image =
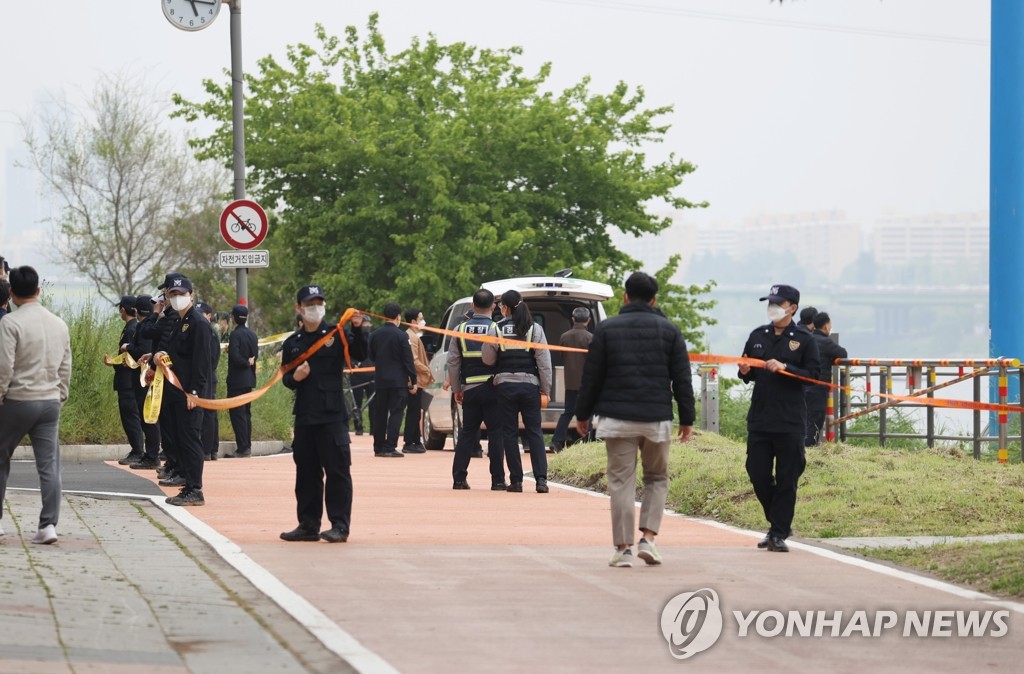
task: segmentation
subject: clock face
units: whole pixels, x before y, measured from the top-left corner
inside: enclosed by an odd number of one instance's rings
[[[165,16],[169,22],[178,28],[188,31],[198,31],[212,24],[220,10],[221,0],[161,0],[162,9]]]

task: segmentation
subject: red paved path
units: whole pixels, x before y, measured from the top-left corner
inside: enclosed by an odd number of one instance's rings
[[[666,517],[658,543],[666,562],[660,567],[608,568],[611,551],[608,500],[555,488],[547,495],[536,494],[528,481],[522,494],[490,492],[485,459],[472,461],[469,492],[451,490],[451,451],[392,459],[374,459],[369,437],[353,437],[355,499],[350,543],[283,543],[277,534],[294,526],[293,463],[289,455],[205,463],[204,489],[208,505],[190,511],[243,548],[245,552],[369,648],[403,672],[485,671],[489,672],[690,671],[744,672],[765,667],[793,671],[1017,671],[1024,644],[1024,615],[1011,613],[1009,634],[1001,638],[905,638],[887,631],[882,638],[739,637],[732,611],[768,610],[881,611],[998,608],[802,551],[780,554],[756,550],[756,538],[677,517]],[[712,587],[721,597],[726,626],[718,644],[686,661],[673,660],[659,629],[661,609],[674,594]]]

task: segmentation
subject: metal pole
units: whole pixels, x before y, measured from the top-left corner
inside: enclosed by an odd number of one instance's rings
[[[234,200],[246,198],[245,145],[244,120],[244,77],[242,60],[241,29],[241,0],[223,0],[230,8],[230,31],[232,86],[233,165],[234,179]],[[248,305],[247,268],[237,268],[236,273],[236,283],[237,303]]]
[[[930,406],[926,408],[926,430],[927,436],[926,443],[929,448],[933,448],[935,443],[935,409]],[[933,388],[936,384],[936,367],[931,367],[927,369],[927,380],[926,387]],[[934,392],[930,392],[926,394],[928,398],[934,398]]]
[[[975,460],[980,460],[981,456],[981,410],[974,410],[972,415],[973,417],[973,455]],[[981,378],[979,377],[974,379],[973,390],[973,398],[974,402],[981,402]]]

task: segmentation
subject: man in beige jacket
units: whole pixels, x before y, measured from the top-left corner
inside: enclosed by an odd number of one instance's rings
[[[72,360],[68,326],[39,303],[39,276],[32,267],[22,266],[10,271],[11,299],[13,312],[0,321],[0,505],[4,500],[13,452],[25,434],[30,437],[40,482],[42,505],[38,530],[32,542],[38,544],[50,544],[58,541],[55,529],[58,522],[62,493],[60,469],[59,426],[61,406],[68,399]]]

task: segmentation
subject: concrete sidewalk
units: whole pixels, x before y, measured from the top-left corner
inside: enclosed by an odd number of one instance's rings
[[[40,506],[38,491],[8,490],[0,542],[0,672],[48,673],[52,672],[159,673],[185,672],[219,674],[230,672],[344,672],[353,670],[200,541],[147,499],[100,498],[66,494],[58,530],[59,542],[51,546],[31,545]]]
[[[602,670],[746,672],[762,668],[830,672],[1017,671],[1024,641],[1024,607],[851,556],[794,542],[790,554],[768,553],[753,546],[761,535],[677,516],[666,517],[658,543],[666,562],[660,567],[609,568],[610,522],[607,499],[554,485],[550,494],[536,494],[528,481],[522,494],[489,491],[486,461],[472,461],[470,491],[451,490],[451,451],[392,459],[373,458],[370,438],[353,438],[354,513],[349,543],[284,543],[277,535],[295,525],[292,458],[284,455],[205,463],[205,507],[181,509],[155,503],[68,496],[56,547],[27,545],[38,509],[37,492],[8,492],[22,536],[3,518],[8,534],[0,543],[0,672],[13,671],[134,671],[343,671],[339,656],[361,672],[585,672]],[[677,594],[712,589],[720,602],[721,637],[712,640],[710,608],[693,630],[709,648],[683,661],[673,658],[663,632],[663,609]],[[902,636],[910,615],[928,612],[1005,611],[1006,635],[945,636],[944,622],[929,636]],[[790,612],[842,613],[834,637],[828,620],[818,625],[820,636],[800,636],[799,627],[770,636],[778,619],[790,620]],[[858,610],[873,626],[876,616],[894,614],[898,624],[874,637],[857,629]],[[686,624],[668,626],[685,642]],[[61,582],[44,586],[51,574]],[[745,635],[739,619],[750,620]]]

